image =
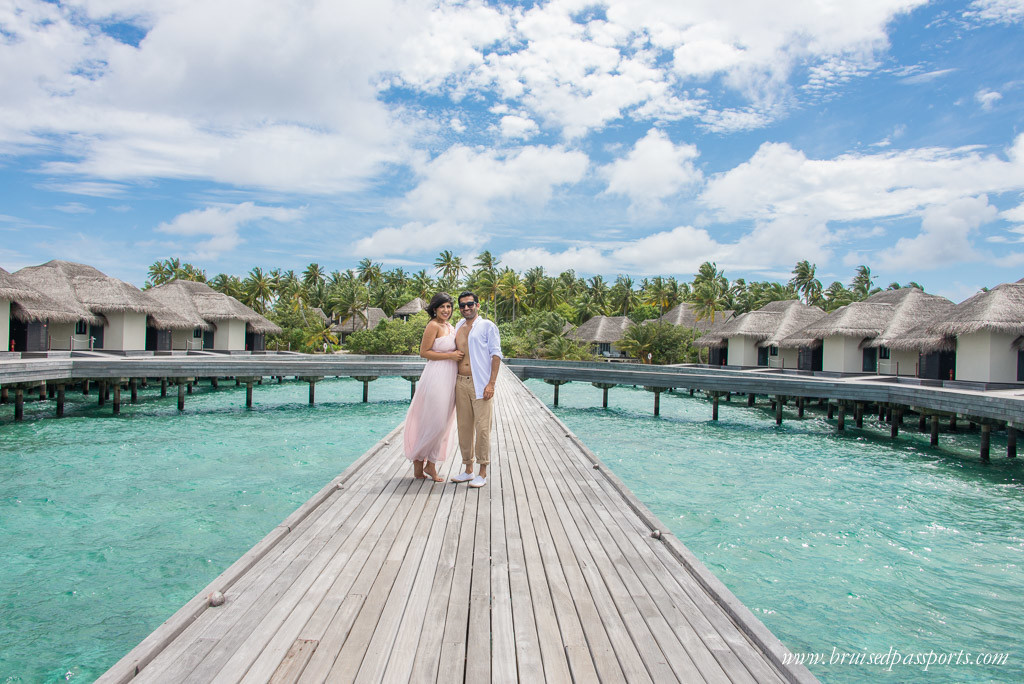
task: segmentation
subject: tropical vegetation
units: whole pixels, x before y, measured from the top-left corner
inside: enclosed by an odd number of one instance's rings
[[[794,299],[830,311],[880,291],[868,265],[857,266],[848,285],[836,280],[825,287],[816,275],[816,265],[804,259],[795,265],[789,282],[730,280],[714,262],[702,263],[690,281],[660,275],[639,280],[622,273],[611,283],[599,275],[584,279],[571,270],[551,275],[539,266],[520,272],[505,266],[489,251],[480,252],[470,267],[448,249],[437,256],[432,268],[409,273],[400,267],[389,269],[364,257],[355,268],[329,271],[314,261],[301,272],[256,266],[243,276],[220,273],[209,279],[205,271],[174,257],[155,262],[149,269],[146,289],[177,279],[207,282],[212,288],[236,298],[281,326],[285,332],[268,340],[268,346],[305,351],[337,350],[341,345],[330,324],[352,318],[365,321],[367,308],[380,307],[389,317],[399,307],[417,297],[428,301],[438,290],[455,294],[468,288],[479,296],[483,313],[500,325],[506,356],[578,359],[594,358],[588,347],[564,337],[565,324],[579,325],[598,315],[627,316],[636,324],[659,317],[680,303],[691,303],[699,320],[719,322],[727,310],[739,314],[759,308],[772,301]],[[698,360],[692,341],[697,333],[670,325],[632,325],[618,346],[631,356],[659,364]],[[424,313],[407,321],[386,320],[373,330],[352,333],[343,347],[356,353],[416,353],[426,318]],[[887,289],[903,287],[894,281]],[[912,281],[905,286],[921,287]]]

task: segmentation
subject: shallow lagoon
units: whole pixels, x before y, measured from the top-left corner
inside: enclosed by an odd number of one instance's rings
[[[977,462],[977,435],[943,436],[940,451],[907,427],[895,444],[871,422],[840,437],[816,412],[803,422],[788,418],[779,430],[767,410],[722,402],[720,423],[711,423],[709,403],[684,395],[662,394],[660,418],[652,417],[653,394],[624,386],[610,390],[610,410],[600,409],[601,391],[581,382],[561,386],[558,414],[792,651],[899,652],[1010,652],[1008,664],[999,667],[913,666],[810,666],[823,681],[1019,681],[1024,651],[1017,643],[1024,621],[1018,609],[1024,586],[1020,565],[1024,552],[1024,469],[1001,458],[1002,443],[994,440],[992,465]],[[187,398],[185,415],[178,415],[175,398],[158,399],[158,388],[144,389],[142,404],[123,406],[120,419],[95,406],[96,398],[70,394],[66,419],[51,419],[53,404],[26,404],[26,423],[11,423],[12,406],[0,407],[0,543],[6,551],[0,571],[0,679],[7,681],[88,681],[98,676],[291,512],[403,419],[410,387],[403,379],[383,378],[370,384],[370,403],[362,405],[360,382],[330,379],[317,385],[317,406],[310,408],[306,383],[265,384],[255,389],[255,409],[244,411],[244,390],[204,388]],[[553,387],[529,380],[529,387],[550,405]]]

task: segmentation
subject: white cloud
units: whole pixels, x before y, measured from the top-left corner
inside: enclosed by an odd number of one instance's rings
[[[699,154],[696,146],[687,144],[675,145],[665,132],[652,128],[644,137],[639,140],[627,155],[601,168],[599,173],[608,181],[607,193],[628,196],[634,208],[645,209],[657,209],[662,200],[699,185],[703,178],[701,171],[695,167],[693,162]]]
[[[1024,0],[974,0],[963,14],[967,17],[983,21],[1009,24],[1024,21]]]
[[[160,224],[155,230],[164,233],[186,237],[209,236],[208,239],[198,242],[189,258],[200,259],[214,259],[224,252],[231,251],[245,241],[238,232],[243,226],[262,221],[288,222],[298,220],[305,212],[301,209],[260,206],[249,201],[238,205],[213,206],[180,214],[171,221]]]
[[[974,94],[976,100],[984,110],[988,111],[993,109],[995,105],[1002,97],[1001,93],[985,89],[981,89]]]
[[[512,200],[540,207],[547,202],[556,186],[575,183],[583,177],[589,163],[586,154],[557,147],[532,146],[504,152],[491,149],[479,149],[456,145],[418,168],[421,181],[405,198],[402,210],[415,220],[426,221],[480,222],[490,219],[496,203]]]
[[[923,213],[920,233],[914,238],[900,238],[893,247],[878,251],[877,257],[880,267],[901,270],[940,268],[954,263],[975,260],[980,258],[971,245],[969,237],[979,226],[996,218],[997,210],[988,203],[987,196],[958,199],[946,205],[929,206]]]
[[[538,266],[543,267],[547,273],[557,274],[567,270],[573,270],[583,273],[612,273],[616,267],[613,261],[606,256],[597,247],[571,247],[560,252],[552,252],[542,248],[531,247],[507,251],[499,256],[502,264],[516,270],[524,270]]]
[[[386,256],[427,253],[442,249],[452,249],[458,247],[470,247],[486,243],[486,237],[475,227],[468,225],[442,221],[432,223],[410,222],[398,228],[388,227],[376,231],[370,236],[357,240],[352,246],[353,253],[373,258]]]
[[[95,210],[88,206],[78,202],[70,202],[62,205],[58,205],[53,208],[60,212],[71,214],[88,214],[95,213]]]
[[[937,79],[955,72],[957,69],[947,68],[948,69],[934,70],[929,72],[917,73],[902,78],[901,82],[905,84],[913,85],[929,83]]]
[[[531,137],[539,132],[539,128],[533,120],[525,117],[514,115],[505,115],[500,121],[500,129],[501,135],[505,138],[525,139]]]

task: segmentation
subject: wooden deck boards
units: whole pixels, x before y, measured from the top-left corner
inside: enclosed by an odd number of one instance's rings
[[[620,682],[754,682],[815,681],[805,669],[781,666],[782,646],[692,558],[681,562],[678,541],[650,537],[652,518],[507,368],[498,383],[488,485],[478,490],[446,481],[462,467],[453,434],[448,458],[439,469],[446,483],[412,480],[410,464],[402,457],[401,430],[395,432],[305,508],[251,566],[228,570],[224,606],[197,611],[198,596],[98,681],[251,682]]]

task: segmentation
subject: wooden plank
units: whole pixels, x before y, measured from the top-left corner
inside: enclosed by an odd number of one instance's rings
[[[317,646],[318,642],[311,640],[300,640],[295,641],[278,668],[269,680],[269,684],[284,684],[297,681]]]
[[[493,430],[492,467],[489,471],[488,486],[492,488],[490,493],[491,549],[489,581],[490,585],[491,680],[501,682],[518,681],[519,675],[516,660],[516,650],[508,556],[503,485],[503,473],[506,469],[507,454],[504,433]]]

